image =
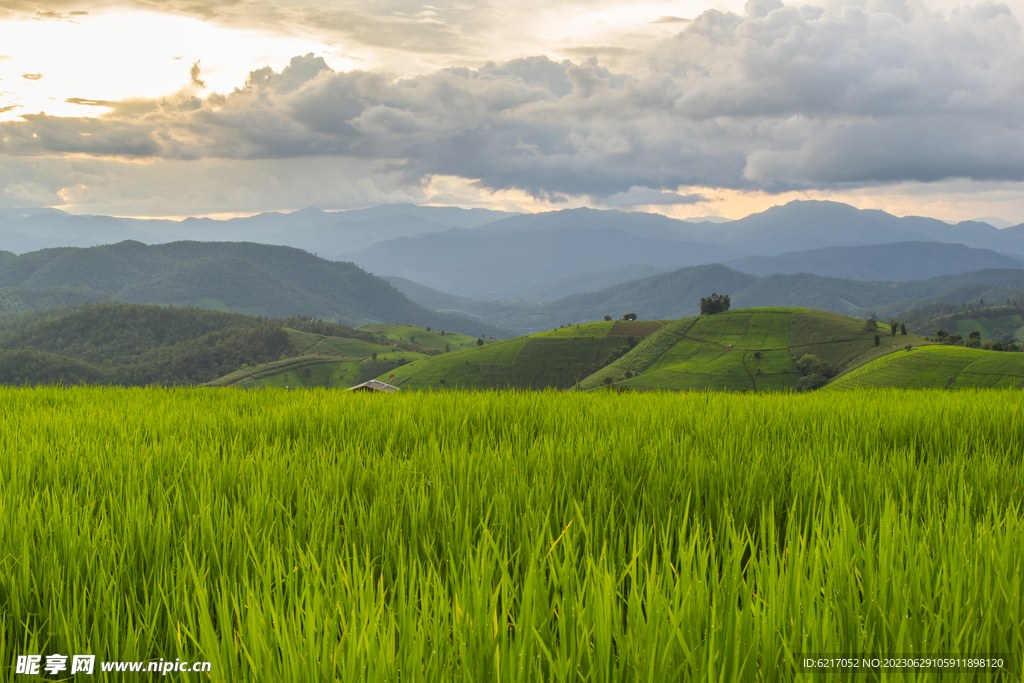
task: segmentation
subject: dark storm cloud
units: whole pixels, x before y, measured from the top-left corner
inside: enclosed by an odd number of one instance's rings
[[[708,200],[705,196],[698,194],[691,194],[683,195],[672,192],[663,192],[645,187],[632,186],[628,191],[617,193],[600,201],[603,206],[624,208],[638,206],[671,205],[682,205],[699,203]]]
[[[333,72],[324,60],[311,54],[294,58],[280,73],[268,68],[254,70],[242,88],[200,99],[188,96],[115,107],[101,120],[35,116],[0,125],[8,154],[72,153],[178,159],[277,159],[333,156],[377,161],[414,186],[435,175],[460,175],[487,189],[520,189],[549,200],[584,194],[603,202],[691,202],[699,197],[659,192],[692,185],[779,190],[963,178],[1023,181],[1024,53],[1020,24],[1005,6],[988,1],[945,17],[917,12],[900,0],[868,0],[867,9],[850,7],[832,13],[813,6],[785,7],[776,0],[750,0],[743,16],[711,10],[699,15],[676,36],[650,47],[644,73],[613,73],[596,59],[555,61],[541,56],[440,71],[404,80],[368,71]],[[111,105],[82,99],[79,104]]]

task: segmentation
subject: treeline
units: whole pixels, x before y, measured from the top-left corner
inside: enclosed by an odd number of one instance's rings
[[[417,343],[390,339],[384,335],[377,335],[367,331],[353,328],[343,324],[300,316],[294,316],[281,320],[284,327],[301,331],[325,336],[354,338],[370,343],[387,346],[400,350],[420,353],[426,355],[436,355],[443,352],[438,349],[430,348]]]
[[[130,386],[156,384],[172,386],[202,384],[243,368],[297,356],[298,352],[290,340],[286,328],[327,336],[346,337],[399,349],[435,354],[440,351],[415,344],[393,341],[346,325],[300,316],[276,319],[188,307],[182,308],[112,302],[82,304],[78,306],[0,315],[0,383],[10,385],[65,384],[104,384]]]
[[[191,308],[180,309],[117,303],[86,304],[64,312],[31,313],[5,318],[0,340],[0,381],[6,384],[91,383],[126,385],[164,384],[171,385],[203,383],[238,369],[243,364],[255,365],[294,355],[295,351],[281,323],[257,317]]]
[[[948,345],[997,351],[1018,352],[1022,351],[1022,346],[1012,339],[1002,341],[994,339],[982,343],[980,331],[971,331],[965,340],[961,334],[949,334],[945,329],[938,329],[933,336],[925,337],[926,340]]]

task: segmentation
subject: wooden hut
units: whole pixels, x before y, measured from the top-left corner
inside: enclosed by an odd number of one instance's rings
[[[378,392],[391,393],[399,391],[398,387],[376,380],[370,380],[352,387],[347,391],[373,391]]]

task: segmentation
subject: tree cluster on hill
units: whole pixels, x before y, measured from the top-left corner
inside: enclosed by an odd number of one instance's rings
[[[795,363],[802,375],[796,386],[797,391],[812,391],[825,385],[836,374],[835,370],[817,356],[812,354],[805,354]]]
[[[964,340],[961,334],[951,334],[940,328],[933,335],[924,339],[952,346],[963,346],[969,348],[982,348],[988,350],[1014,352],[1023,351],[1022,346],[1013,340],[990,340],[982,344],[981,339],[981,334],[976,330],[969,333],[967,340]]]
[[[122,385],[185,385],[205,383],[246,366],[258,365],[297,355],[285,327],[327,336],[346,337],[399,349],[435,354],[440,351],[402,342],[395,342],[344,325],[307,318],[296,317],[280,320],[200,309],[106,302],[63,309],[4,314],[0,319],[0,384],[88,383]]]
[[[202,383],[235,370],[244,363],[250,365],[269,362],[295,352],[281,323],[248,316],[189,308],[181,309],[129,304],[105,303],[82,305],[60,316],[32,315],[21,325],[7,325],[0,337],[0,348],[6,352],[1,361],[5,369],[0,374],[7,383],[45,383],[53,379],[53,374],[38,369],[54,364],[71,368],[59,376],[69,383],[87,382],[125,385]],[[77,363],[56,362],[58,358]]]
[[[727,295],[720,295],[713,293],[708,297],[704,297],[700,299],[700,311],[701,315],[709,315],[726,311],[730,308],[730,297]]]

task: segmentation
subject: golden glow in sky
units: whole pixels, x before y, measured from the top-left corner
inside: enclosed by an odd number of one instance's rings
[[[712,215],[735,218],[795,199],[832,199],[864,208],[958,220],[990,215],[1024,222],[1024,139],[1017,124],[1024,104],[1023,0],[792,0],[524,0],[515,3],[340,0],[164,1],[145,6],[135,0],[113,0],[101,8],[68,0],[47,11],[28,0],[3,0],[0,14],[0,206],[55,206],[72,212],[129,215],[232,215],[318,206],[329,210],[397,201],[534,211],[586,205],[652,211],[679,218]],[[299,56],[306,73],[292,89],[265,84],[240,94],[251,72],[270,66],[275,78]],[[500,72],[505,62],[536,60],[519,72]],[[658,203],[659,192],[679,195],[686,201]],[[146,103],[146,107],[104,107],[104,103]],[[633,197],[652,198],[654,205],[628,204]]]
[[[0,21],[0,49],[6,57],[0,61],[0,108],[15,107],[0,115],[0,120],[9,120],[25,113],[64,116],[97,116],[107,112],[107,108],[68,103],[68,99],[120,101],[138,99],[155,99],[188,89],[201,96],[210,92],[228,92],[244,84],[248,72],[267,65],[279,70],[295,55],[311,52],[328,53],[333,49],[322,41],[249,28],[231,28],[186,16],[127,9],[71,16],[63,20],[20,19]],[[334,57],[331,65],[340,71],[354,68],[350,60]],[[198,79],[206,85],[200,88],[190,77],[190,69],[198,61]]]

